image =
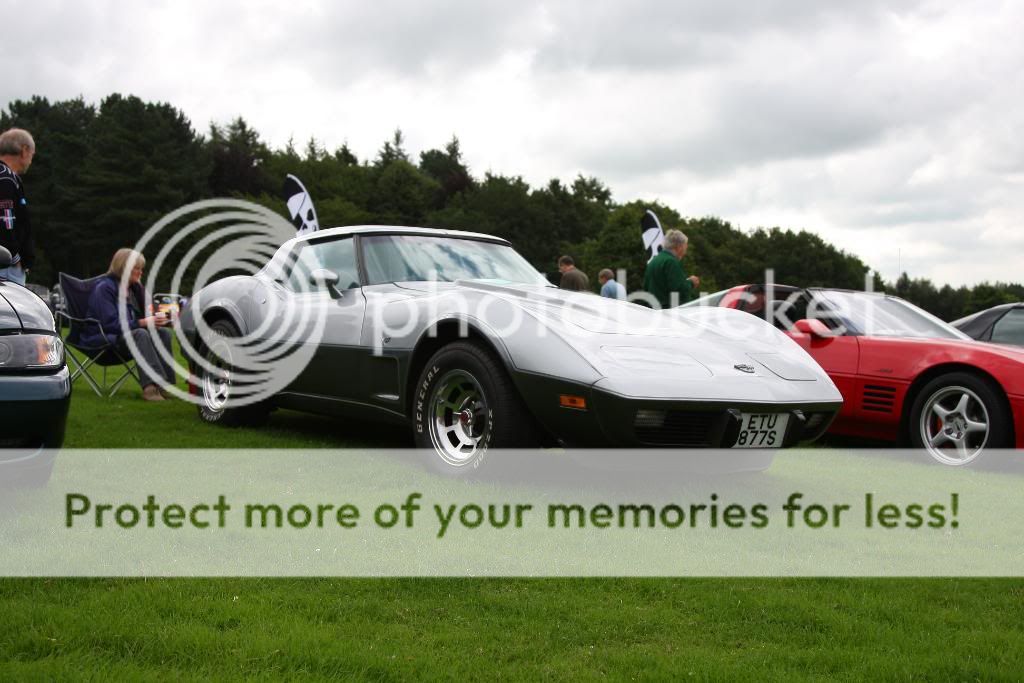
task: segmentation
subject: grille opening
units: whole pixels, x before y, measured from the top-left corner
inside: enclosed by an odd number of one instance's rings
[[[663,446],[710,446],[710,434],[715,421],[721,417],[721,413],[674,410],[646,410],[642,409],[637,411],[634,420],[634,429],[637,440],[646,445]]]
[[[807,441],[813,441],[820,437],[826,430],[829,425],[833,413],[827,412],[816,412],[808,414],[801,439]]]

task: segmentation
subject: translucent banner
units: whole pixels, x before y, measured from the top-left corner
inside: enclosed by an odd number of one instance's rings
[[[457,478],[433,473],[429,454],[421,451],[287,450],[75,450],[34,453],[0,463],[0,576],[1024,576],[1024,451],[990,452],[972,469],[943,467],[911,451],[816,449],[771,452],[723,450],[493,451],[482,466]],[[18,474],[38,470],[52,458],[55,466],[47,484]]]

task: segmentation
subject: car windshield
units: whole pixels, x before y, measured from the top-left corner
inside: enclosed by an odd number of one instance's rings
[[[492,242],[443,236],[411,235],[370,235],[362,239],[363,255],[369,284],[434,280],[450,282],[461,279],[471,279],[534,284],[548,284],[546,279],[510,246]]]
[[[870,336],[956,339],[970,339],[969,337],[933,315],[899,298],[871,293],[828,290],[814,293],[826,301],[828,306],[860,333]]]

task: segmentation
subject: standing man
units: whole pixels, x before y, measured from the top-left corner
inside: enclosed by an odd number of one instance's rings
[[[696,275],[687,276],[680,262],[688,250],[688,238],[680,230],[669,230],[665,235],[663,251],[649,261],[645,271],[644,289],[656,298],[662,308],[674,307],[688,302],[695,297],[695,293],[701,281]]]
[[[572,256],[564,255],[558,259],[558,268],[562,275],[559,285],[560,289],[572,291],[589,291],[589,280],[586,274],[576,268]]]
[[[21,179],[30,166],[35,152],[35,144],[31,135],[25,130],[13,128],[0,134],[0,245],[9,250],[13,258],[10,266],[0,269],[0,277],[24,285],[34,257],[34,253],[28,207]]]
[[[614,272],[610,269],[606,268],[599,272],[598,277],[601,284],[600,296],[620,300],[625,300],[627,295],[625,287],[614,279]]]

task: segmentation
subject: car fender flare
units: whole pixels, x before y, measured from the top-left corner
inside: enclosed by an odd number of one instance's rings
[[[458,339],[477,339],[484,342],[495,354],[509,373],[514,375],[517,370],[511,354],[503,339],[488,325],[478,318],[463,314],[449,314],[441,317],[422,331],[417,338],[413,346],[413,357],[418,356],[425,348],[439,347]],[[464,325],[468,335],[462,336],[459,330]]]
[[[219,299],[206,306],[202,312],[203,318],[208,324],[214,321],[227,318],[233,323],[242,334],[247,333],[247,327],[245,324],[245,319],[240,308],[234,302],[227,299]]]
[[[504,368],[515,381],[516,369],[510,353],[503,340],[485,323],[472,316],[461,314],[449,314],[441,317],[422,331],[416,339],[413,345],[403,384],[406,391],[404,403],[408,414],[411,409],[416,383],[429,358],[441,348],[452,342],[460,340],[477,340],[483,343],[497,356]],[[463,325],[467,333],[464,337],[460,329]]]
[[[208,304],[204,304],[201,311],[189,310],[183,317],[188,316],[182,322],[183,332],[197,349],[201,346],[202,341],[199,336],[199,331],[194,318],[196,313],[200,313],[207,325],[211,325],[215,322],[221,320],[228,320],[244,335],[248,329],[244,322],[244,317],[239,307],[229,299],[221,297]]]

